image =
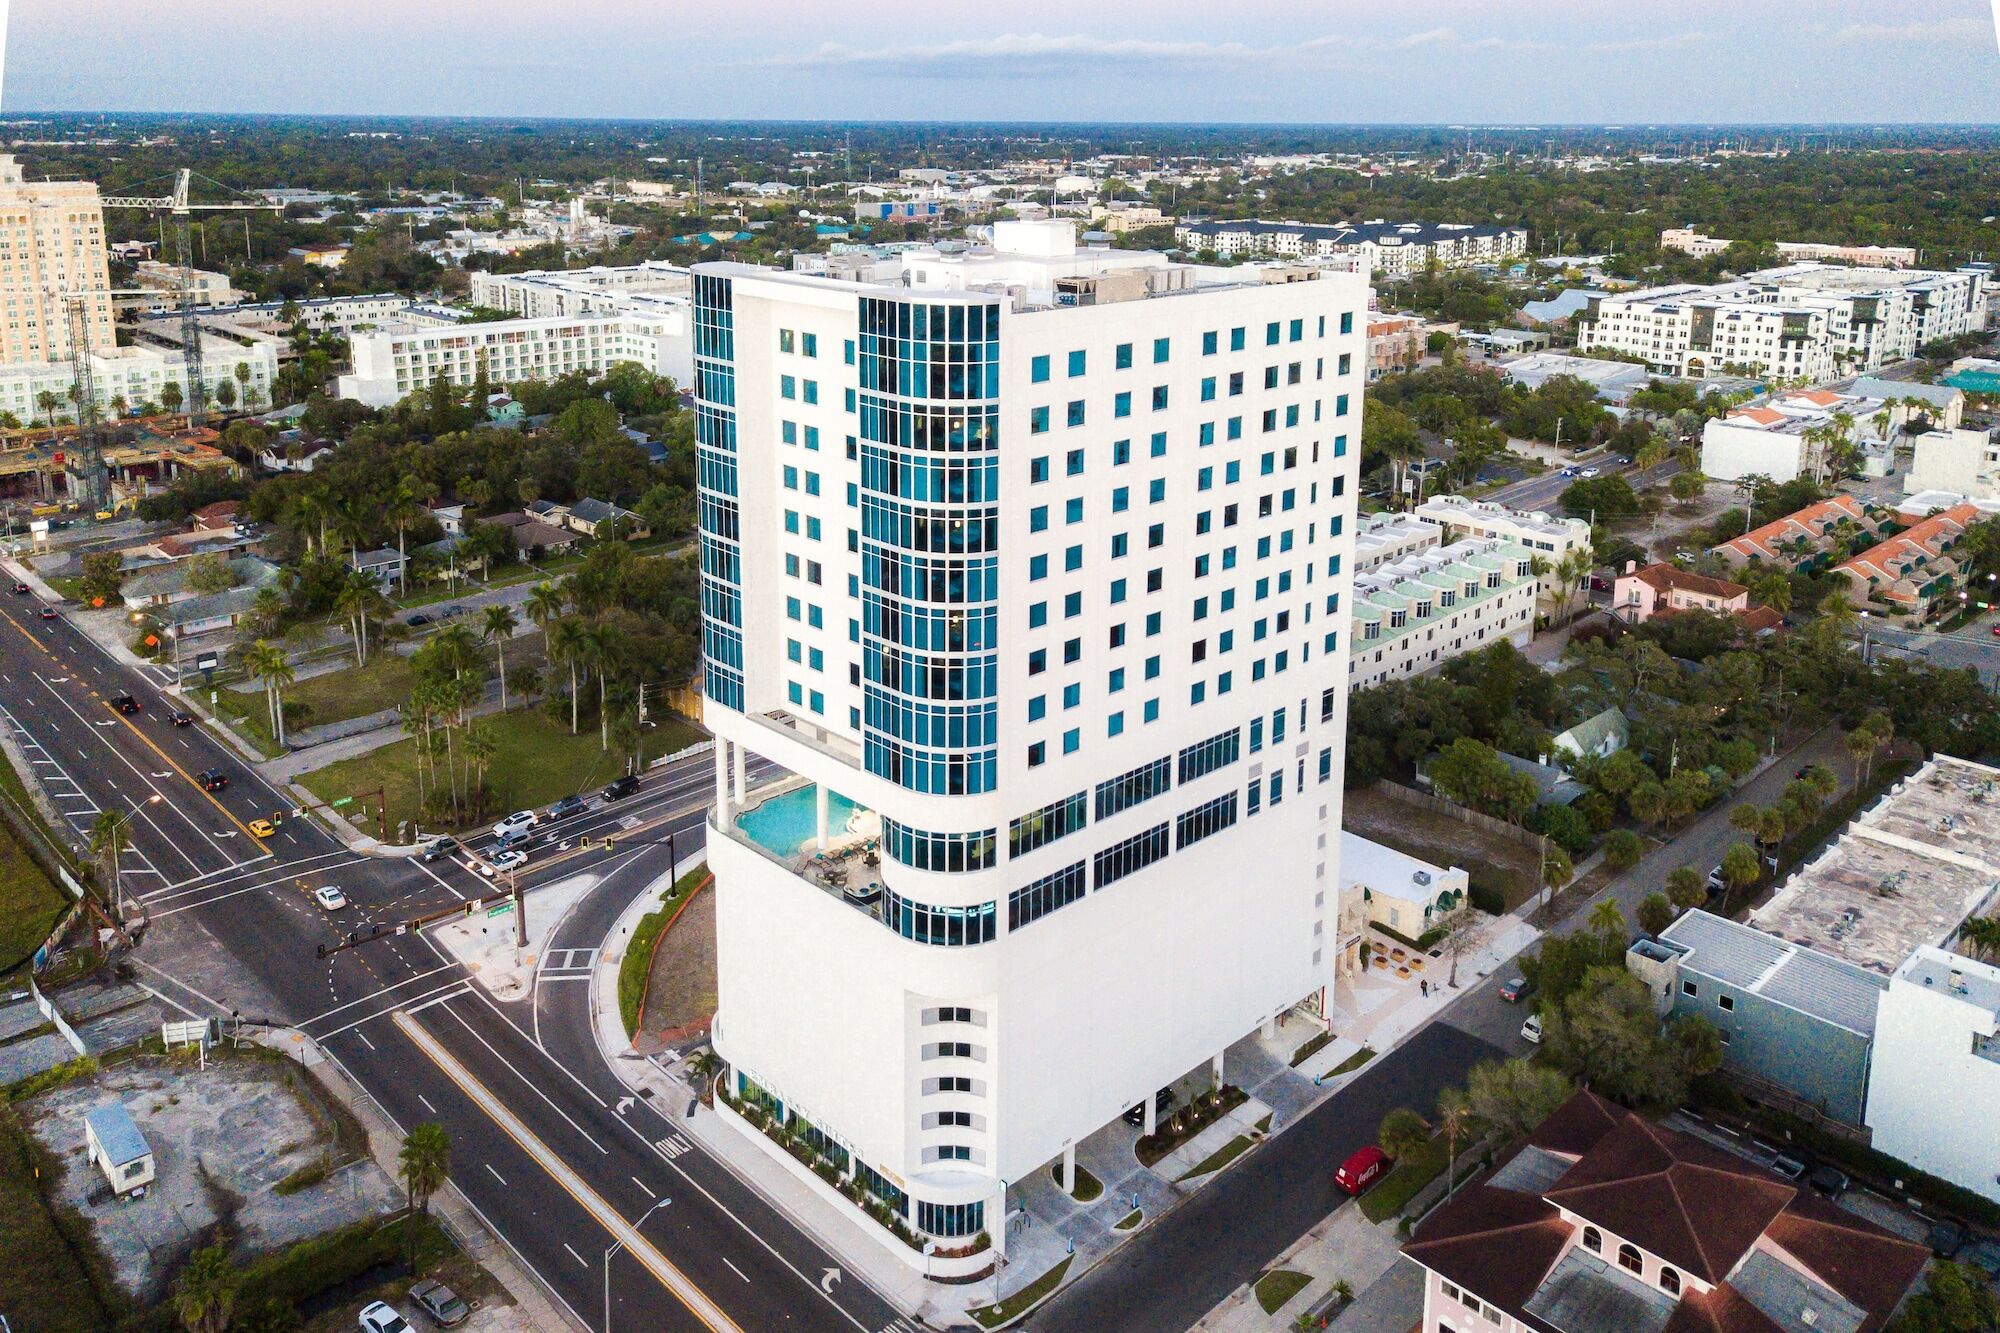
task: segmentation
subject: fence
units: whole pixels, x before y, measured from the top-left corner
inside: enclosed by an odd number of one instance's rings
[[[31,975],[29,979],[30,993],[39,1010],[55,1027],[57,1031],[80,1057],[89,1054],[87,1046],[48,997],[43,994]]]
[[[1437,795],[1419,791],[1385,779],[1378,779],[1373,788],[1386,797],[1399,803],[1441,814],[1469,826],[1519,844],[1541,855],[1547,855],[1554,846],[1547,838],[1505,821],[1482,814]]]

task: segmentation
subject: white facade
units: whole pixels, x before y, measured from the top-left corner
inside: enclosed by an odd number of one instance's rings
[[[1381,513],[1360,517],[1355,536],[1354,572],[1358,575],[1441,545],[1443,540],[1443,529],[1437,525],[1424,522],[1413,515]]]
[[[1490,540],[1466,539],[1413,555],[1356,576],[1354,586],[1349,683],[1354,690],[1423,674],[1453,659],[1506,640],[1523,649],[1532,641],[1539,583],[1531,568],[1531,555],[1522,547]]]
[[[1780,254],[1792,261],[1825,261],[1871,267],[1905,268],[1917,263],[1917,251],[1911,247],[1859,245],[1833,243],[1777,241],[1773,244]],[[1725,252],[1732,241],[1706,235],[1692,228],[1674,228],[1661,231],[1660,242],[1662,248],[1678,250],[1699,257],[1711,257]]]
[[[1784,382],[1822,382],[1838,374],[1868,371],[1909,356],[1927,342],[1985,328],[1989,273],[1977,267],[1953,271],[1896,270],[1799,263],[1754,273],[1730,284],[1666,286],[1595,298],[1576,319],[1579,351],[1604,349],[1643,357],[1656,372],[1698,377],[1741,371]]]
[[[633,311],[686,310],[690,281],[687,269],[665,262],[653,261],[629,266],[600,266],[570,270],[539,270],[506,274],[476,270],[471,273],[470,300],[474,305],[503,310],[529,318],[546,318],[623,313]]]
[[[1592,550],[1590,524],[1587,520],[1553,516],[1543,511],[1524,511],[1456,495],[1433,496],[1410,512],[1412,517],[1442,527],[1447,542],[1467,537],[1495,540],[1521,546],[1546,562],[1548,568],[1540,577],[1540,593],[1544,611],[1560,609],[1563,598],[1574,593],[1554,567],[1573,552],[1581,550],[1588,557]]]
[[[1350,224],[1325,224],[1245,220],[1184,221],[1176,227],[1176,243],[1190,250],[1209,250],[1224,258],[1259,255],[1306,259],[1357,258],[1357,271],[1399,276],[1421,271],[1434,262],[1446,267],[1496,262],[1526,253],[1526,228],[1473,224],[1370,221]]]
[[[576,370],[599,374],[618,361],[631,361],[685,385],[693,372],[687,310],[683,308],[658,312],[523,319],[452,325],[394,324],[350,336],[353,371],[338,378],[338,395],[376,407],[386,407],[429,385],[442,372],[458,388],[475,385],[482,365],[491,384],[502,385],[528,380],[548,380]]]
[[[1343,830],[1340,836],[1340,878],[1346,904],[1360,920],[1383,925],[1407,939],[1415,939],[1469,898],[1469,873],[1461,867],[1440,867],[1390,847]]]
[[[2000,499],[2000,450],[1992,431],[1961,428],[1930,431],[1912,437],[1913,462],[1903,481],[1906,495],[1930,491],[1949,491],[1970,499]]]
[[[717,799],[708,842],[716,879],[720,1002],[713,1037],[739,1093],[774,1098],[857,1160],[928,1237],[1004,1236],[1005,1188],[1287,1009],[1317,1002],[1333,973],[1346,645],[1338,609],[1350,576],[1367,291],[1356,277],[1206,286],[1157,255],[1076,250],[1069,223],[999,223],[992,251],[909,254],[904,286],[873,286],[725,263],[695,269],[708,721],[717,736]],[[746,750],[817,784],[794,795],[742,791]],[[880,902],[850,902],[812,861],[823,841],[853,895],[883,884]],[[853,845],[880,827],[879,867]]]
[[[91,354],[93,388],[101,412],[110,413],[114,399],[122,399],[127,411],[137,411],[144,403],[160,404],[166,384],[179,385],[185,402],[187,383],[184,358],[178,347],[129,346]],[[39,401],[44,392],[57,396],[56,417],[72,420],[76,411],[69,395],[76,382],[70,363],[0,364],[0,409],[25,423],[47,420]],[[225,381],[255,395],[253,402],[268,405],[278,365],[275,345],[260,343],[248,347],[209,337],[204,342],[203,370],[208,402],[215,403],[215,387]],[[236,367],[240,364],[249,368],[248,381],[237,378]]]
[[[1923,946],[1897,969],[1879,1003],[1868,1089],[1867,1122],[1875,1149],[2000,1203],[2000,1136],[1994,1132],[1994,1108],[2000,1107],[2000,968],[1931,946]]]

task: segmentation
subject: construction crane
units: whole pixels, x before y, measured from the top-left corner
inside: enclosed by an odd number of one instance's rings
[[[199,426],[205,421],[207,392],[203,371],[201,339],[195,311],[197,305],[190,242],[190,216],[193,212],[266,211],[282,215],[283,205],[260,201],[194,202],[188,197],[195,173],[185,167],[176,171],[172,194],[162,197],[132,196],[105,196],[101,201],[103,208],[137,208],[173,217],[180,270],[180,309],[185,371],[185,402],[189,426]],[[204,175],[201,179],[221,189],[241,193]]]

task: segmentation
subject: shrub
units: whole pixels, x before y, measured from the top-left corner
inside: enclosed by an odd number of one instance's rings
[[[1616,829],[1605,835],[1603,843],[1604,863],[1615,872],[1622,872],[1635,866],[1643,856],[1644,848],[1643,841],[1635,832],[1625,829]]]
[[[1469,901],[1472,907],[1479,911],[1492,915],[1502,915],[1506,910],[1504,895],[1499,888],[1489,883],[1474,879],[1469,886]]]

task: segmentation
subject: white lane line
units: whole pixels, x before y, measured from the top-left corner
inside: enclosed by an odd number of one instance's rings
[[[431,998],[419,997],[423,1002],[407,1007],[406,1012],[413,1014],[437,1005],[446,1003],[470,992],[472,988],[470,983],[459,983],[425,994]]]
[[[570,1126],[577,1134],[603,1154],[608,1156],[608,1149],[579,1124],[522,1071],[492,1046],[481,1033],[453,1008],[448,1007],[443,1011],[454,1019],[498,1060],[506,1068]]]
[[[433,1116],[439,1114],[434,1106],[421,1092],[416,1094],[418,1099]]]
[[[727,1266],[741,1279],[747,1283],[750,1281],[749,1277],[740,1269],[724,1256],[718,1255]]]
[[[485,1168],[504,1188],[508,1183],[490,1164],[482,1163]]]
[[[320,1020],[342,1012],[357,1005],[381,997],[412,983],[451,969],[456,964],[445,964],[416,974],[397,982],[385,985],[375,990],[344,1003],[320,1012],[302,1021],[298,1026],[303,1029]]]
[[[369,1040],[365,1033],[357,1031],[355,1035],[359,1041],[372,1051],[378,1050],[370,1040]]]
[[[563,1246],[580,1265],[586,1268],[590,1266],[586,1260],[572,1247],[567,1242],[563,1242]]]
[[[633,1183],[651,1199],[656,1199],[658,1196],[637,1177],[632,1175]]]
[[[378,1010],[355,1019],[342,1026],[315,1035],[314,1039],[322,1044],[333,1037],[357,1028],[365,1024],[401,1011],[400,1004],[391,1003]],[[409,1012],[414,1012],[435,1003],[450,999],[463,992],[467,987],[466,983],[454,983],[415,998],[422,1000],[436,995],[426,1003],[415,1005]]]

